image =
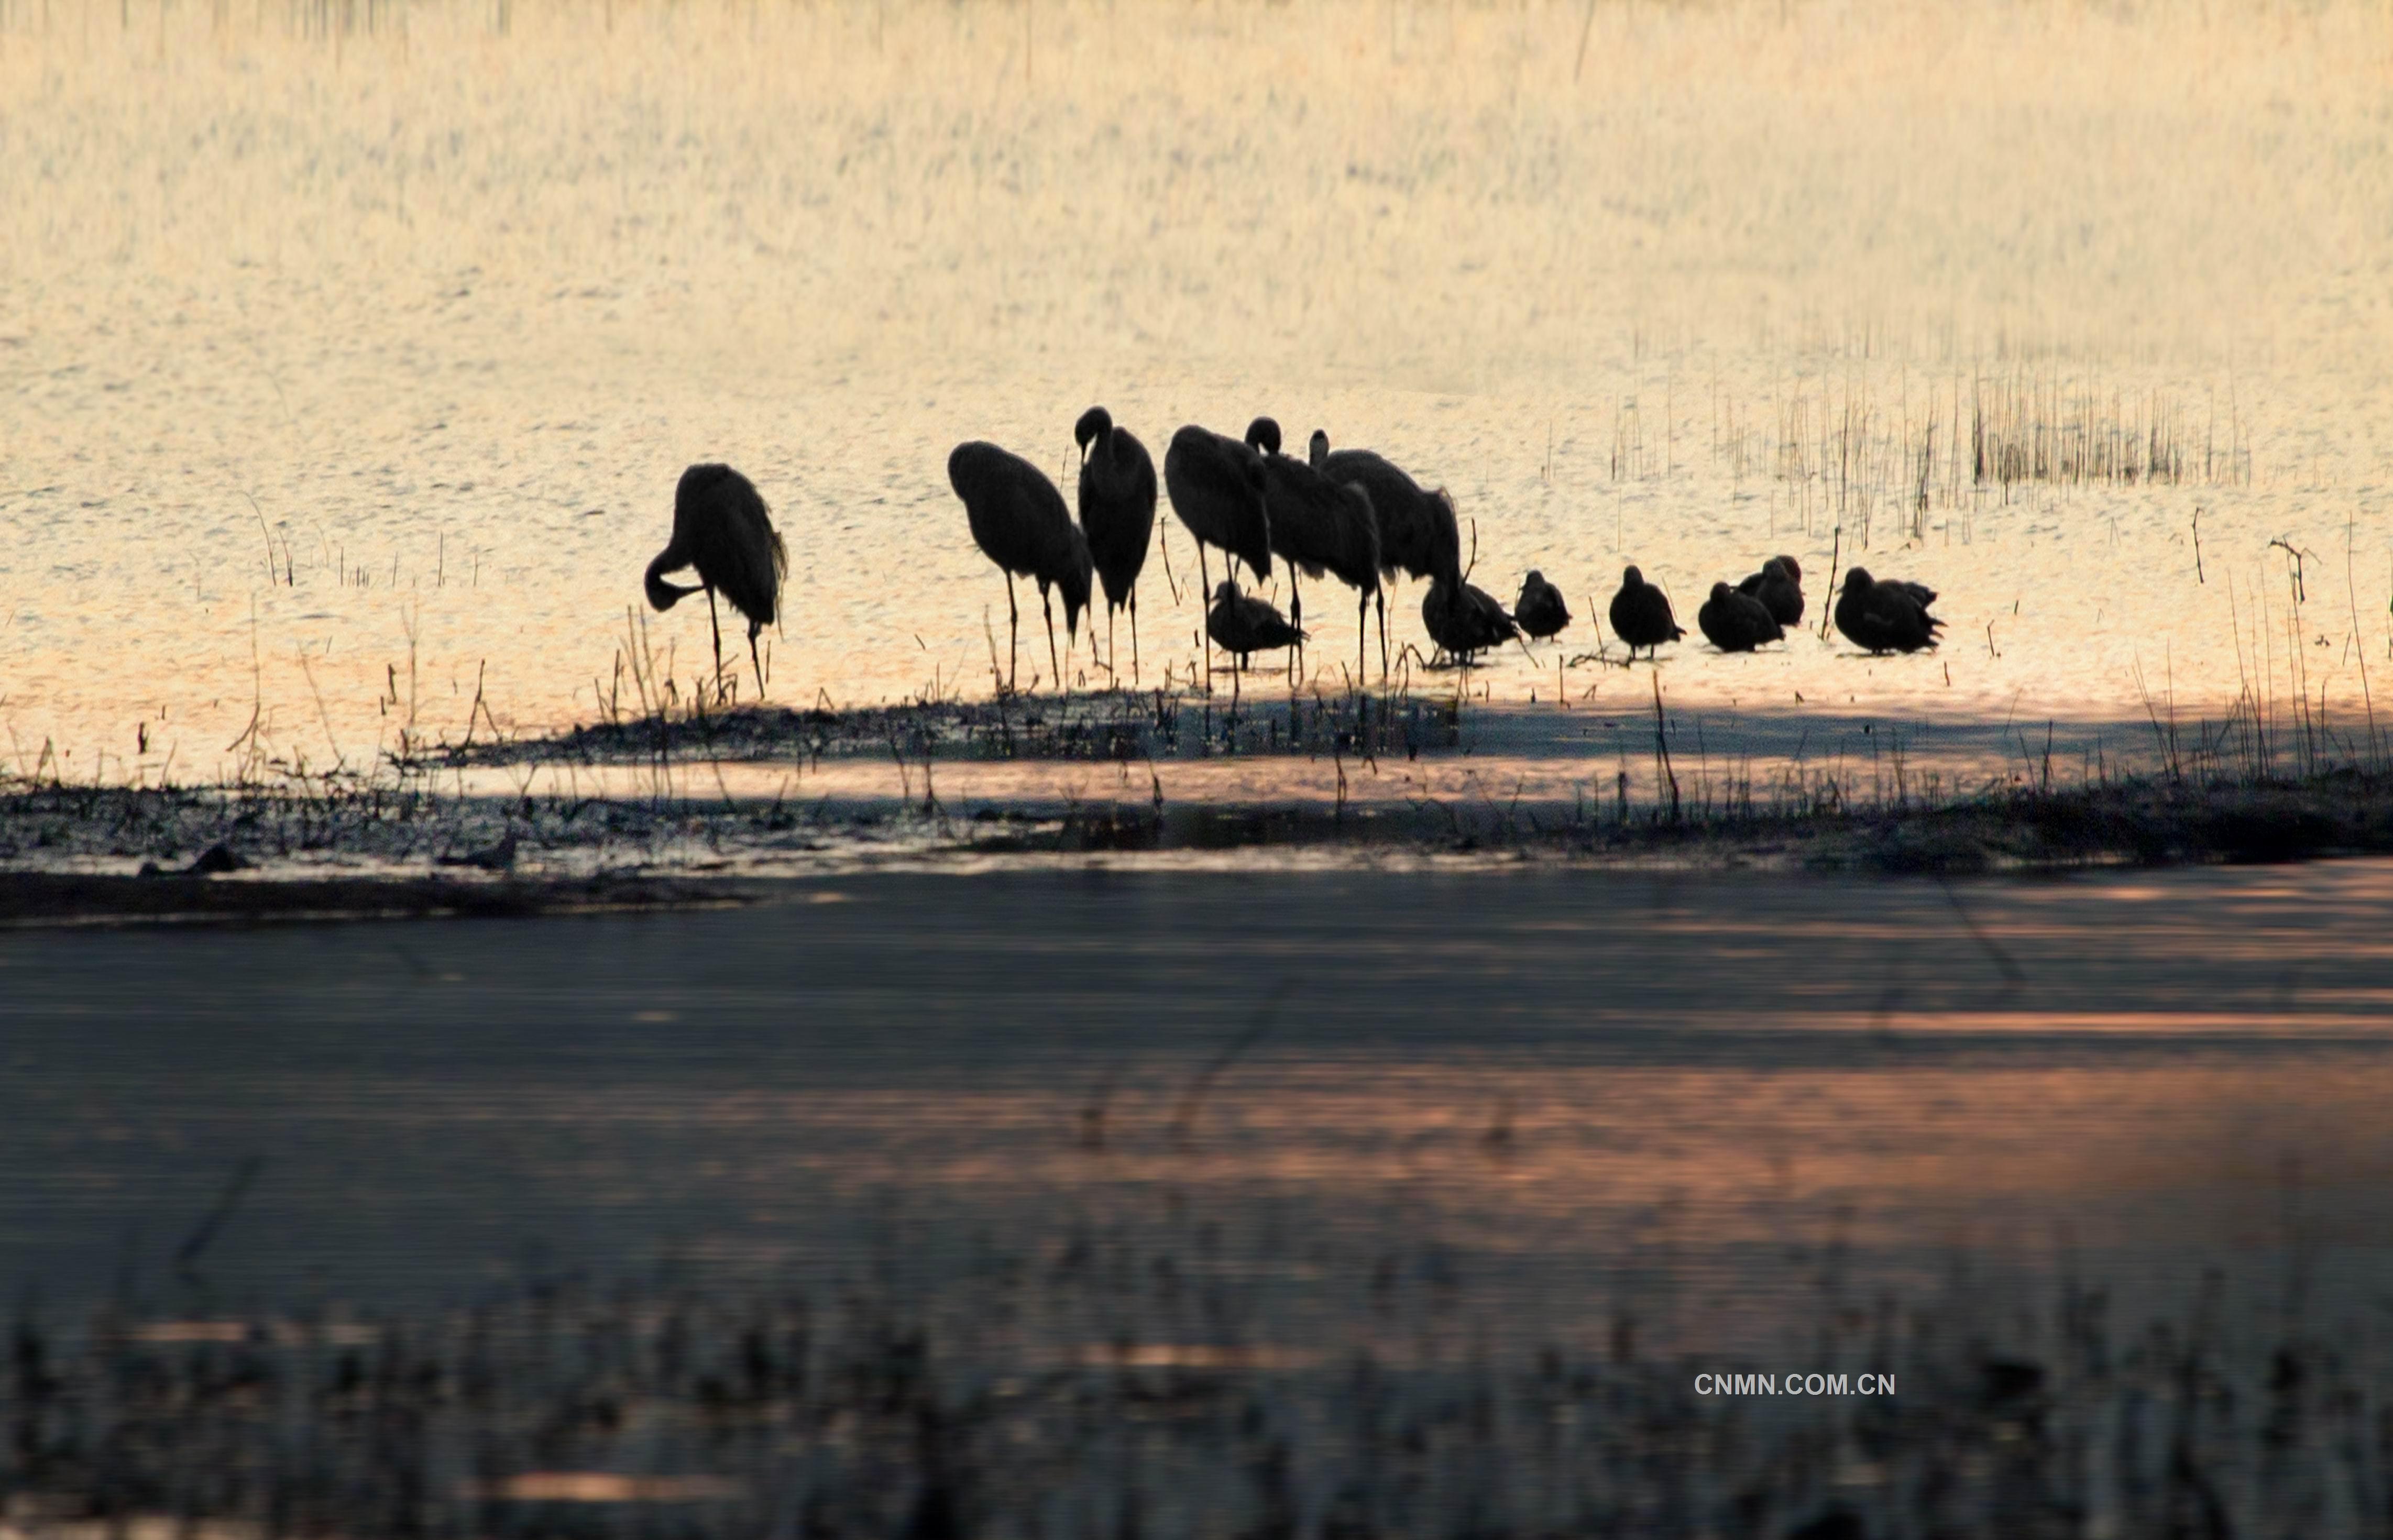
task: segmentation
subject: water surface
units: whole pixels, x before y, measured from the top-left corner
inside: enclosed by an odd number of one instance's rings
[[[744,466],[772,500],[792,552],[787,619],[768,636],[774,699],[841,705],[988,690],[1006,608],[942,475],[952,442],[988,436],[1066,473],[1072,418],[1100,400],[1157,450],[1183,420],[1236,430],[1256,412],[1384,451],[1454,492],[1491,591],[1542,567],[1583,617],[1562,648],[1500,654],[1468,689],[1492,703],[1646,698],[1648,681],[1570,667],[1626,561],[1641,563],[1691,616],[1708,584],[1787,551],[1814,580],[1854,559],[1940,587],[1952,628],[1939,655],[1871,661],[1814,633],[1757,658],[1681,646],[1661,672],[1682,708],[1972,722],[2224,718],[2239,700],[2340,732],[2333,754],[2366,753],[2393,590],[2385,508],[2393,204],[2381,81],[2393,39],[2375,7],[2125,14],[2072,7],[1415,6],[1311,1],[1291,7],[504,7],[430,3],[343,10],[150,6],[0,8],[0,190],[13,221],[0,261],[0,708],[16,772],[124,782],[371,763],[403,740],[550,730],[632,701],[623,657],[650,652],[686,698],[712,646],[700,609],[629,622],[682,465],[718,457]],[[2045,450],[2133,443],[2169,477],[1984,483],[1974,475],[1975,412],[2006,407]],[[1200,674],[1195,551],[1170,522],[1142,586],[1141,683]],[[1314,584],[1314,685],[1338,689],[1355,642],[1343,594]],[[1420,645],[1418,583],[1393,594],[1392,639]],[[1075,685],[1106,680],[1084,632],[1066,672]],[[1054,688],[1035,618],[1019,667]]]
[[[640,918],[16,934],[0,942],[9,1008],[0,1136],[0,1274],[71,1300],[126,1286],[166,1309],[452,1300],[529,1277],[647,1274],[845,1279],[970,1310],[977,1267],[1104,1242],[1175,1257],[1235,1283],[1254,1340],[1285,1345],[1352,1323],[1379,1277],[1462,1299],[1497,1338],[1591,1338],[1624,1310],[1701,1349],[1771,1340],[1815,1320],[1821,1299],[1935,1293],[1959,1273],[2032,1302],[2064,1265],[2117,1286],[2127,1314],[2178,1306],[2204,1268],[2221,1268],[2246,1303],[2359,1310],[2386,1277],[2393,954],[2382,933],[2393,867],[2379,861],[1990,883],[1537,872],[884,876],[794,885],[787,904]],[[179,1282],[173,1260],[246,1161],[258,1176]]]

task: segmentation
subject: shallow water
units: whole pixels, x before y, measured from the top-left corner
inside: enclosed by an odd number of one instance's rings
[[[1078,411],[1103,399],[1155,450],[1186,419],[1234,430],[1257,411],[1389,454],[1454,492],[1498,596],[1541,566],[1582,616],[1561,647],[1497,655],[1469,687],[1492,704],[1589,703],[1646,698],[1647,681],[1568,664],[1628,560],[1666,582],[1687,623],[1706,585],[1784,550],[1803,560],[1816,618],[1830,568],[1854,560],[1939,586],[1951,630],[1938,655],[1869,661],[1811,633],[1755,658],[1681,644],[1660,670],[1676,708],[1971,722],[2223,716],[2246,690],[2292,725],[2304,700],[2364,754],[2373,698],[2362,663],[2393,672],[2383,451],[2393,419],[2393,163],[2381,85],[2393,37],[2382,9],[2343,6],[2212,15],[1764,5],[1698,11],[1320,3],[1151,14],[1101,7],[543,7],[425,4],[351,9],[45,6],[0,7],[0,193],[16,220],[0,263],[0,705],[17,773],[121,781],[367,762],[402,740],[550,730],[634,700],[619,664],[647,647],[687,698],[711,646],[697,607],[628,621],[683,463],[719,456],[747,468],[772,502],[792,552],[786,620],[766,636],[774,699],[845,705],[987,689],[1005,607],[942,474],[950,443],[989,436],[1064,471]],[[2032,420],[2175,433],[2187,468],[2177,483],[1979,485],[1957,457],[1972,404],[2007,387],[2041,392]],[[1141,682],[1197,673],[1195,552],[1170,519],[1141,588]],[[1337,688],[1356,640],[1342,590],[1309,584],[1316,684]],[[1420,643],[1418,583],[1391,604],[1392,641]],[[1020,671],[1051,672],[1032,603]],[[1084,630],[1069,675],[1102,684]]]
[[[1539,872],[892,875],[796,885],[788,902],[735,911],[562,920],[56,933],[0,937],[9,1010],[0,1156],[0,1276],[68,1301],[125,1286],[171,1313],[337,1298],[370,1306],[451,1299],[527,1276],[645,1273],[841,1278],[966,1310],[991,1258],[1043,1258],[1084,1236],[1140,1248],[1234,1284],[1249,1344],[1288,1346],[1345,1325],[1374,1289],[1455,1295],[1494,1339],[1592,1337],[1620,1310],[1693,1351],[1753,1346],[1816,1325],[1822,1300],[1979,1286],[2027,1312],[2064,1261],[2117,1288],[2124,1315],[2178,1307],[2204,1267],[2222,1268],[2241,1299],[2273,1310],[2295,1284],[2324,1318],[2366,1305],[2386,1277],[2393,954],[2382,933],[2393,864],[2378,861],[1997,883]],[[179,1282],[173,1260],[248,1159],[258,1174]]]

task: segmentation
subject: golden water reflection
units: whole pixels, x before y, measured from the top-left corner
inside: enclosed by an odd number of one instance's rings
[[[2365,4],[2203,12],[1749,4],[1653,13],[1552,2],[1495,9],[1340,0],[1163,17],[1064,0],[1024,39],[1012,17],[932,4],[738,8],[511,5],[422,0],[371,34],[303,30],[290,9],[0,7],[0,98],[13,104],[0,199],[22,215],[1,268],[0,662],[11,769],[101,782],[216,779],[256,765],[371,767],[403,743],[550,731],[630,703],[626,656],[648,658],[686,699],[707,663],[705,616],[637,610],[680,467],[713,456],[745,466],[774,503],[793,553],[787,620],[766,635],[775,701],[843,706],[987,690],[1005,607],[939,470],[954,441],[987,436],[1065,472],[1072,418],[1096,399],[1157,447],[1186,420],[1234,430],[1257,412],[1384,451],[1453,490],[1492,592],[1541,567],[1583,617],[1560,647],[1497,653],[1472,687],[1489,706],[1641,705],[1649,682],[1571,664],[1626,562],[1641,563],[1691,614],[1710,581],[1797,554],[1818,607],[1830,570],[1853,559],[1942,588],[1948,642],[1937,656],[1871,660],[1808,631],[1782,651],[1732,659],[1682,644],[1660,671],[1672,705],[2006,724],[2224,720],[2242,699],[2340,757],[2371,738],[2370,662],[2390,672],[2380,449],[2393,435],[2384,286],[2386,17]],[[2033,401],[2051,439],[2163,433],[2191,460],[2184,480],[1980,482],[1968,460],[1979,405]],[[1170,518],[1142,586],[1141,685],[1200,677],[1194,552]],[[1351,609],[1315,584],[1310,688],[1337,691],[1353,653]],[[1392,595],[1392,638],[1420,644],[1419,583]],[[1108,680],[1085,633],[1066,670],[1076,689]],[[1023,672],[1052,673],[1034,621]]]

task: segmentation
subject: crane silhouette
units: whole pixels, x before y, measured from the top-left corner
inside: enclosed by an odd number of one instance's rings
[[[1061,688],[1063,673],[1053,640],[1051,586],[1062,589],[1066,609],[1067,636],[1076,637],[1078,618],[1090,602],[1092,562],[1087,537],[1067,512],[1060,491],[1043,471],[1027,461],[987,441],[967,441],[952,450],[948,465],[949,483],[965,506],[975,544],[1006,574],[1009,607],[1008,692],[1013,692],[1018,659],[1018,614],[1012,580],[1017,575],[1033,578],[1040,589],[1051,648],[1051,666]]]
[[[724,674],[716,590],[749,621],[748,638],[761,698],[765,687],[756,639],[763,627],[775,621],[787,567],[786,548],[770,520],[767,505],[747,476],[726,464],[709,463],[687,466],[677,485],[672,533],[668,544],[649,564],[644,581],[647,601],[660,613],[700,587],[709,594],[718,688]],[[700,583],[689,587],[667,581],[663,574],[685,568],[695,568]]]
[[[1316,430],[1309,444],[1308,463],[1335,483],[1360,486],[1373,506],[1380,547],[1380,559],[1382,578],[1394,578],[1398,573],[1432,581],[1459,568],[1461,556],[1459,529],[1452,500],[1443,489],[1424,489],[1412,476],[1373,450],[1330,450],[1327,434]],[[1388,666],[1383,636],[1383,671]]]
[[[1303,623],[1298,572],[1318,579],[1327,572],[1356,591],[1358,598],[1357,688],[1364,677],[1367,616],[1372,598],[1380,596],[1384,657],[1384,601],[1380,576],[1380,548],[1377,516],[1368,492],[1358,484],[1335,482],[1310,464],[1281,454],[1282,432],[1274,418],[1257,417],[1248,427],[1245,442],[1262,455],[1265,474],[1270,548],[1290,567],[1290,622],[1301,631]]]
[[[1113,651],[1112,621],[1117,609],[1128,606],[1132,631],[1134,681],[1139,668],[1135,585],[1153,535],[1157,483],[1153,461],[1139,439],[1115,423],[1104,406],[1092,406],[1075,424],[1075,437],[1083,453],[1078,486],[1079,516],[1107,604],[1109,664]]]
[[[1244,560],[1260,578],[1269,578],[1271,561],[1265,477],[1262,458],[1245,443],[1189,424],[1176,431],[1167,450],[1163,478],[1174,513],[1198,543],[1201,582],[1208,593],[1212,587],[1204,555],[1208,544],[1223,548],[1226,556]],[[1210,689],[1210,646],[1206,652],[1207,684]]]

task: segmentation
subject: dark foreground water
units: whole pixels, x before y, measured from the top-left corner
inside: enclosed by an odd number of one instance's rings
[[[554,1275],[831,1278],[964,1308],[987,1271],[1111,1244],[1220,1284],[1248,1341],[1302,1340],[1321,1324],[1408,1297],[1464,1301],[1489,1334],[1589,1338],[1621,1312],[1691,1348],[1759,1344],[1801,1325],[1826,1295],[2008,1288],[2069,1269],[2116,1284],[2128,1309],[2169,1308],[2213,1265],[2253,1302],[2360,1311],[2393,1285],[2391,864],[2370,862],[1986,883],[1609,873],[883,876],[792,886],[789,902],[742,909],[601,919],[15,933],[0,938],[0,1274],[60,1304],[128,1289],[156,1311],[194,1314],[334,1298],[376,1307],[446,1301]]]

